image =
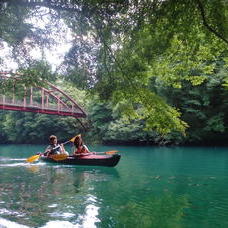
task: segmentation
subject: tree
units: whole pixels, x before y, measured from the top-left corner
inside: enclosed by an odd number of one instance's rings
[[[207,75],[214,71],[212,60],[220,56],[227,62],[227,37],[228,33],[227,16],[228,5],[226,0],[202,0],[174,1],[170,0],[162,1],[99,1],[95,0],[85,1],[54,1],[9,1],[5,0],[1,4],[1,14],[8,15],[11,22],[16,16],[19,11],[22,18],[21,23],[22,27],[27,26],[23,20],[26,16],[38,11],[43,7],[47,8],[54,21],[57,21],[59,17],[64,19],[73,32],[75,37],[73,45],[66,57],[64,64],[69,79],[82,85],[95,93],[99,94],[100,98],[106,100],[111,99],[114,104],[119,103],[124,104],[123,113],[131,119],[141,119],[146,121],[148,129],[155,129],[163,134],[176,130],[184,133],[187,124],[181,120],[181,113],[176,108],[171,106],[149,88],[152,78],[156,77],[175,87],[181,87],[183,82],[187,80],[196,85],[202,83]],[[32,30],[31,26],[27,28],[19,40],[11,30],[6,33],[17,38],[13,45],[20,46]],[[2,39],[8,42],[8,36],[1,35]],[[78,75],[80,80],[74,80]],[[32,39],[33,44],[37,39]]]

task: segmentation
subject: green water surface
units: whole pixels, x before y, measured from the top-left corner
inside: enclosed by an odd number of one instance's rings
[[[117,146],[107,147],[99,146],[89,147],[94,151],[119,150],[122,156],[118,165],[114,168],[106,167],[72,166],[66,165],[50,164],[39,162],[30,164],[25,162],[25,158],[44,150],[45,146],[23,145],[0,145],[0,227],[40,227],[44,228],[57,227],[86,227],[90,228],[97,227],[120,227],[133,228],[137,227],[160,228],[173,228],[177,227],[190,228],[228,227],[228,148],[213,148],[193,147],[189,148],[173,147],[129,147]]]

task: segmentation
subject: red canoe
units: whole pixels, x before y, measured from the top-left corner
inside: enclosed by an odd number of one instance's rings
[[[121,157],[122,156],[118,154],[110,155],[102,155],[90,154],[92,155],[76,156],[68,156],[66,159],[57,161],[49,157],[45,156],[42,155],[40,158],[42,161],[55,163],[62,164],[75,165],[94,166],[106,166],[113,167],[117,165]]]

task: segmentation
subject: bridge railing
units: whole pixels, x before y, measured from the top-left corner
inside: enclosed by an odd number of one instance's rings
[[[49,89],[40,87],[34,88],[25,89],[25,91],[20,92],[25,95],[19,97],[13,93],[9,94],[11,95],[0,94],[0,109],[13,110],[22,111],[37,112],[41,113],[71,116],[78,117],[86,117],[86,113],[83,110],[74,100],[61,90],[48,82]],[[0,72],[0,77],[4,77],[7,81],[8,76],[3,75],[2,76]]]

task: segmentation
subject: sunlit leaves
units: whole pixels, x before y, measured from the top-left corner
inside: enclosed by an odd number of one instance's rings
[[[227,58],[227,45],[226,41],[227,31],[227,2],[222,0],[212,1],[206,0],[174,1],[170,0],[164,1],[113,1],[109,2],[93,0],[89,1],[43,1],[23,1],[23,7],[30,12],[44,7],[52,10],[53,20],[59,17],[64,19],[73,33],[72,47],[66,56],[63,68],[67,78],[81,88],[88,88],[95,94],[99,94],[101,99],[111,101],[114,105],[118,105],[124,116],[132,120],[137,119],[146,121],[147,129],[155,129],[163,134],[175,130],[183,132],[186,125],[181,119],[180,111],[171,104],[166,103],[166,99],[160,98],[153,89],[152,82],[158,80],[162,81],[166,86],[181,89],[186,82],[190,82],[193,86],[197,86],[203,83],[218,70],[216,60]],[[36,84],[38,78],[43,79],[43,74],[36,70],[31,69],[23,73],[28,76],[25,85]],[[20,32],[15,35],[20,40],[32,31],[30,27],[23,28],[18,26]],[[16,55],[20,56],[21,49],[17,49]],[[13,1],[16,7],[20,7],[17,1]],[[13,5],[7,0],[9,9]]]
[[[192,47],[184,43],[176,38],[174,38],[172,42],[172,46],[167,50],[167,52],[155,61],[153,61],[153,65],[149,68],[152,70],[148,72],[151,74],[159,78],[167,83],[167,85],[172,85],[177,88],[181,88],[181,83],[185,80],[190,81],[194,85],[198,85],[205,81],[208,75],[212,75],[215,69],[214,61],[217,57],[211,53],[215,51],[216,47],[205,46],[197,45],[197,50],[196,48],[192,49]],[[224,51],[219,46],[216,54],[222,53]]]
[[[172,131],[179,131],[184,133],[187,126],[185,122],[181,121],[180,118],[181,114],[174,108],[166,104],[166,103],[162,98],[158,96],[154,93],[147,89],[139,88],[135,88],[134,91],[128,88],[126,88],[123,92],[122,96],[125,97],[120,99],[120,93],[117,94],[117,97],[115,97],[115,92],[113,98],[117,106],[119,111],[124,115],[126,119],[132,120],[137,119],[146,120],[146,130],[150,130],[154,129],[162,134],[166,134]]]

